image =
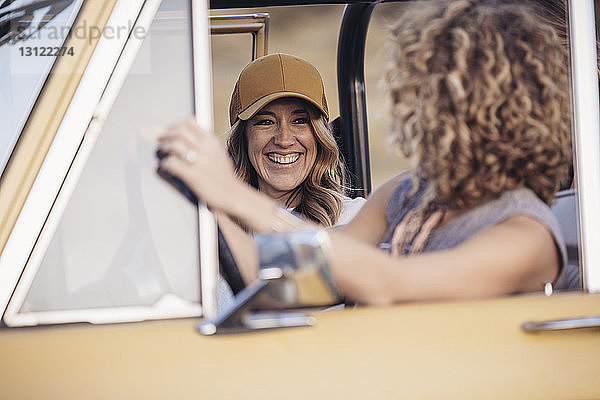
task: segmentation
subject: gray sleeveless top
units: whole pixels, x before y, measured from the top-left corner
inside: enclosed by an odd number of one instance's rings
[[[454,247],[465,241],[484,228],[492,226],[514,215],[523,214],[533,217],[544,224],[550,230],[560,254],[561,272],[553,284],[555,289],[566,289],[576,285],[573,281],[578,271],[574,271],[567,261],[566,247],[559,224],[550,208],[543,202],[530,190],[525,187],[513,190],[507,191],[498,198],[484,203],[470,210],[439,230],[433,231],[423,251],[438,251]],[[422,200],[425,188],[423,183],[416,194],[410,197],[408,195],[412,187],[412,180],[403,180],[390,198],[386,211],[386,217],[388,224],[388,229],[381,247],[389,249],[394,230],[409,210],[417,207]]]

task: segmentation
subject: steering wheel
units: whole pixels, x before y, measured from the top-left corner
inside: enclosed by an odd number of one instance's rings
[[[238,267],[236,261],[224,236],[219,227],[218,232],[218,255],[220,267],[220,271],[223,277],[228,283],[234,294],[236,294],[246,287]]]

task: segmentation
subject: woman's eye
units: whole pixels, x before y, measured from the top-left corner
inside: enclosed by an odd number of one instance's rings
[[[270,125],[274,122],[268,119],[260,119],[262,120],[258,120],[253,124],[256,125]]]
[[[301,118],[296,118],[293,122],[296,124],[307,124],[309,123],[309,119],[306,117],[299,117]]]

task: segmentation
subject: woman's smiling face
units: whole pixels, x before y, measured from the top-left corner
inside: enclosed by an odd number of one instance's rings
[[[306,102],[296,98],[281,98],[268,104],[247,121],[246,128],[249,160],[256,171],[258,176],[258,189],[273,198],[285,203],[288,199],[291,191],[301,184],[308,176],[315,162],[317,154],[317,145]]]

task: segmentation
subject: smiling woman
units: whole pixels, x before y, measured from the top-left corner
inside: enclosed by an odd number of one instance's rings
[[[230,122],[232,126],[228,133],[228,151],[234,162],[235,170],[239,178],[307,219],[325,226],[348,223],[364,203],[363,198],[351,199],[345,195],[345,169],[335,139],[327,121],[329,116],[322,79],[316,68],[306,61],[288,54],[273,54],[258,59],[251,63],[241,72],[232,95],[230,107]]]

